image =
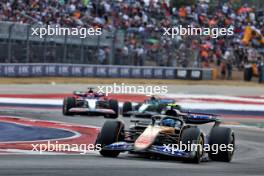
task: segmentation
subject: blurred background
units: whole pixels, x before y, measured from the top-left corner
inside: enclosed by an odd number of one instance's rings
[[[214,78],[221,79],[238,79],[250,81],[254,75],[259,82],[263,82],[264,36],[264,0],[159,0],[1,0],[0,5],[0,63],[63,63],[86,64],[111,65],[150,66],[192,68],[208,68],[213,69]],[[209,36],[178,36],[174,39],[164,35],[163,27],[180,26],[192,25],[196,27],[234,27],[234,36],[224,36],[214,39]],[[83,39],[78,36],[46,36],[42,38],[32,35],[31,27],[48,27],[46,25],[66,27],[95,27],[100,27],[104,30],[102,36],[89,36]]]

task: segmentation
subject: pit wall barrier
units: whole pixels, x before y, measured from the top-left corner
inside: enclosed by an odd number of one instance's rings
[[[159,79],[171,79],[194,80],[213,80],[213,69],[190,68],[170,67],[165,67],[135,66],[130,66],[108,65],[95,65],[73,64],[62,64],[58,63],[46,64],[29,64],[23,63],[21,64],[0,64],[0,77],[47,77],[51,76],[56,77],[98,77],[121,78],[136,78]]]

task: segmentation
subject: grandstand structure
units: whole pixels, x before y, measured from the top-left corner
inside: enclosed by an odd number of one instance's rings
[[[98,36],[90,36],[86,38],[80,38],[80,36],[55,36],[57,35],[50,36],[46,35],[41,38],[37,36],[32,35],[32,28],[44,28],[48,27],[45,25],[33,24],[35,25],[27,24],[22,24],[14,22],[10,22],[0,21],[0,61],[10,63],[30,63],[34,62],[43,63],[52,63],[56,62],[67,63],[80,63],[91,64],[96,63],[96,52],[97,48],[111,47],[118,40],[116,47],[122,47],[124,39],[124,33],[121,31],[117,31],[115,39],[114,36],[114,32],[107,31],[103,31],[102,35]]]
[[[228,52],[235,53],[234,45],[239,48],[251,50],[252,49],[259,53],[263,53],[263,44],[257,42],[253,39],[248,42],[248,46],[243,46],[239,43],[243,36],[243,30],[245,26],[250,25],[258,30],[260,34],[263,34],[263,15],[261,9],[254,9],[263,7],[263,1],[259,0],[250,1],[238,0],[227,0],[223,1],[213,0],[202,0],[192,1],[194,4],[181,7],[172,7],[172,1],[127,0],[119,1],[93,0],[87,1],[80,0],[40,1],[32,0],[20,1],[4,0],[0,2],[0,63],[65,63],[119,65],[154,66],[189,67],[209,67],[213,64],[220,64],[225,56]],[[211,21],[217,21],[215,27],[227,27],[231,26],[235,27],[236,31],[235,35],[229,38],[219,38],[215,40],[207,37],[198,37],[180,36],[173,39],[163,36],[163,27],[191,24],[200,27],[207,27]],[[101,36],[89,36],[85,38],[80,38],[80,36],[46,36],[42,38],[32,35],[32,28],[47,28],[48,25],[58,25],[64,27],[102,27],[103,31]],[[245,16],[250,15],[252,11],[254,14],[255,22],[251,22]],[[234,55],[231,62],[240,67],[241,63],[236,63],[238,59]],[[237,11],[242,8],[251,10],[244,11],[242,15]],[[233,4],[239,6],[234,9]],[[205,52],[206,57],[200,55]],[[244,60],[239,62],[244,63]]]

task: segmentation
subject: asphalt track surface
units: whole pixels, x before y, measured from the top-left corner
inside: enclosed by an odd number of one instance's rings
[[[0,175],[46,175],[63,175],[72,176],[76,175],[97,176],[103,175],[107,176],[136,175],[140,176],[143,175],[161,176],[174,175],[193,175],[197,176],[218,175],[263,175],[264,171],[264,154],[263,150],[264,140],[264,130],[256,127],[248,127],[237,126],[232,127],[236,135],[236,149],[234,157],[231,163],[215,162],[211,161],[198,164],[184,163],[182,161],[168,160],[155,160],[127,154],[122,154],[117,158],[106,158],[102,157],[97,153],[93,153],[86,155],[30,155],[26,154],[12,155],[7,154],[0,156]],[[105,119],[101,117],[88,117],[82,116],[66,117],[62,115],[60,110],[29,110],[17,109],[19,110],[0,108],[0,115],[13,115],[35,119],[59,121],[87,125],[101,126],[105,121]],[[222,120],[225,122],[241,122],[245,124],[250,123],[263,123],[264,119],[248,119],[228,118]],[[27,92],[30,86],[24,86],[28,88],[25,91],[24,87],[16,88],[18,92]],[[250,90],[245,90],[248,94],[244,94],[244,90],[243,92],[239,95],[249,95]],[[129,125],[129,119],[124,119],[119,117],[125,121],[126,125]],[[0,87],[0,93],[5,93]],[[235,91],[236,95],[239,92]],[[228,92],[230,95],[232,92]]]

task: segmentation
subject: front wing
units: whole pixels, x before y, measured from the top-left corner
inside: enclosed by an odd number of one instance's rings
[[[175,150],[167,146],[163,146],[153,145],[147,149],[140,151],[138,151],[134,149],[134,145],[133,143],[121,142],[117,142],[112,144],[104,146],[103,149],[104,150],[115,151],[126,152],[126,151],[138,153],[153,153],[162,155],[169,156],[177,158],[193,158],[195,155],[195,153],[191,152],[187,152],[179,150]]]
[[[110,109],[97,109],[81,108],[72,108],[68,110],[70,111],[68,112],[70,112],[78,114],[78,113],[82,114],[87,113],[87,114],[91,113],[98,114],[116,114],[116,112],[114,110]]]

